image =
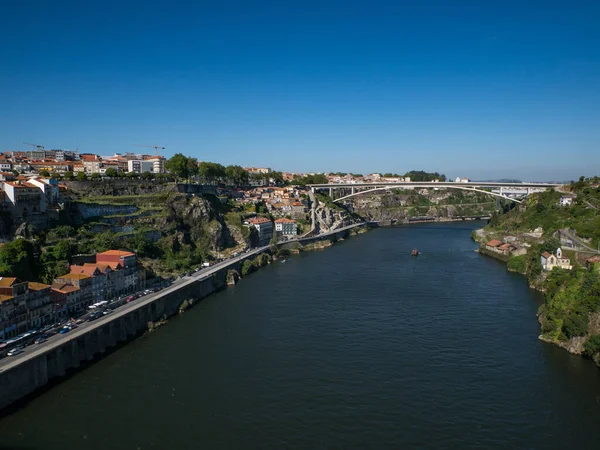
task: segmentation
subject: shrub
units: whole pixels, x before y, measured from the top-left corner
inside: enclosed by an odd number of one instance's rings
[[[519,256],[514,256],[510,258],[507,265],[509,270],[517,272],[525,275],[527,268],[527,255],[521,255]]]
[[[584,347],[584,354],[587,356],[593,357],[596,353],[600,352],[600,335],[593,335],[585,342]]]
[[[587,314],[583,314],[571,313],[565,319],[563,323],[563,332],[567,338],[570,338],[584,335],[588,330],[588,325],[589,319]]]

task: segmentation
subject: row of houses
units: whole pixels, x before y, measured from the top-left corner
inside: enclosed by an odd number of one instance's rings
[[[145,284],[145,271],[138,265],[135,253],[116,250],[110,250],[93,256],[94,262],[87,262],[80,265],[71,265],[68,273],[56,278],[51,285],[34,282],[22,281],[15,277],[0,277],[0,339],[7,339],[27,331],[58,322],[65,319],[83,314],[89,305],[99,301],[108,300],[140,290]]]
[[[82,172],[86,174],[105,174],[107,170],[112,168],[118,172],[146,173],[144,172],[165,173],[165,160],[164,156],[128,153],[122,154],[118,153],[111,156],[102,156],[91,153],[83,153],[53,150],[37,150],[35,151],[22,152],[16,151],[0,154],[0,171],[37,172],[47,171],[51,173]]]

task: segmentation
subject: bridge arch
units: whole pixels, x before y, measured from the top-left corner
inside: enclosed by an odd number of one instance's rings
[[[458,189],[468,191],[473,191],[482,193],[487,194],[492,196],[509,200],[519,204],[523,202],[521,201],[504,195],[491,192],[480,189],[473,187],[469,187],[457,185],[458,186],[444,186],[439,188]],[[360,195],[372,193],[378,191],[388,191],[394,189],[401,189],[402,187],[396,185],[394,186],[388,186],[378,187],[364,191],[357,192],[332,200],[336,202]],[[411,185],[410,188],[431,188],[431,185],[425,185],[421,186],[417,185]]]

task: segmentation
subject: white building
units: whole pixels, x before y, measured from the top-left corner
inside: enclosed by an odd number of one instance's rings
[[[556,256],[552,253],[544,252],[541,256],[541,263],[544,270],[551,270],[556,267],[558,267],[567,270],[571,270],[572,266],[569,258],[563,257],[563,254],[561,248],[556,249]]]
[[[248,224],[254,227],[258,232],[259,240],[259,245],[264,245],[268,244],[271,239],[273,235],[273,222],[267,218],[261,217],[253,218],[248,220]]]
[[[560,197],[560,206],[565,207],[563,206],[568,206],[572,205],[573,199],[577,197],[574,195],[564,195]]]
[[[466,178],[457,177],[455,180],[456,183],[467,183],[471,181],[470,179]]]
[[[128,171],[131,172],[137,173],[154,172],[154,162],[150,161],[141,160],[130,160],[126,163],[128,163]]]

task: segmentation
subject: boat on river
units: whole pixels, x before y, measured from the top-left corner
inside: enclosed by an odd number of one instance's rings
[[[414,248],[411,252],[411,254],[414,258],[414,256],[418,256],[419,254],[419,253],[418,249]]]

